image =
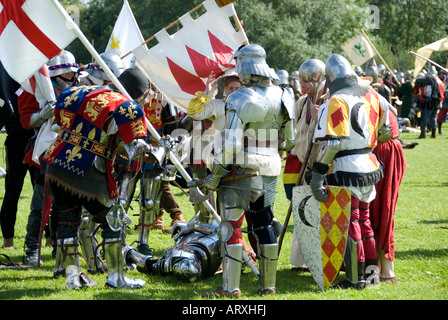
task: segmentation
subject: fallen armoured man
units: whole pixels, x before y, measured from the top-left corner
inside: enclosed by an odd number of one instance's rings
[[[166,275],[173,274],[182,280],[187,280],[190,282],[209,277],[216,273],[222,261],[220,250],[221,246],[218,234],[218,228],[219,224],[214,220],[209,223],[203,223],[198,220],[199,215],[196,215],[193,219],[188,222],[176,222],[173,227],[172,231],[172,235],[175,245],[165,250],[161,258],[155,259],[151,256],[141,254],[137,250],[130,246],[126,246],[124,250],[125,262],[128,268],[132,270],[137,268],[140,272],[152,275]]]

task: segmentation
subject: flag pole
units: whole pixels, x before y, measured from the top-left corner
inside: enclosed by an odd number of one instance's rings
[[[419,54],[412,51],[409,51],[408,54],[413,55],[415,56],[423,59],[430,63],[439,68],[446,73],[448,73],[448,69],[443,67],[435,62]]]
[[[66,18],[66,22],[70,24],[70,26],[83,44],[96,60],[103,70],[114,84],[122,93],[124,95],[130,99],[133,100],[123,86],[104,61],[79,28],[59,2],[58,0],[51,0],[53,4],[60,12]],[[175,154],[170,149],[169,154],[169,158],[179,171],[187,182],[193,181],[192,179]],[[162,145],[161,136],[155,129],[149,120],[145,117],[146,124],[147,128],[153,137]],[[243,251],[243,257],[245,262],[246,262],[257,277],[259,276],[258,270],[248,256],[246,252]],[[212,213],[218,224],[221,220],[214,207],[207,200],[202,203]]]
[[[388,70],[391,74],[392,77],[399,83],[400,83],[398,79],[397,79],[395,75],[390,68],[384,59],[378,51],[367,35],[361,27],[361,33],[364,35],[366,39],[372,47],[375,52],[379,57]]]
[[[102,68],[109,78],[113,83],[121,92],[124,95],[130,99],[133,100],[129,94],[98,53],[85,36],[79,28],[70,17],[66,11],[62,6],[57,0],[51,0],[56,7],[65,17],[70,26],[74,31],[76,35]],[[174,154],[170,150],[170,159],[186,180],[188,182],[192,180],[192,179]],[[152,136],[160,143],[161,141],[161,137],[147,118],[145,117],[147,127]]]
[[[164,27],[165,31],[169,29],[178,23],[179,23],[179,19],[176,19],[176,20],[169,24],[168,26]],[[203,5],[203,3],[201,3],[194,8],[188,12],[190,14],[196,11],[202,7]],[[153,34],[151,37],[146,40],[142,43],[139,45],[141,46],[145,45],[156,37]],[[130,51],[121,57],[121,59],[123,59],[133,52],[132,51],[132,50]]]

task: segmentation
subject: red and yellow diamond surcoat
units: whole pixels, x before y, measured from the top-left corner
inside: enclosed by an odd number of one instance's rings
[[[338,152],[345,151],[362,150],[372,150],[377,144],[378,131],[382,125],[389,126],[388,107],[386,104],[381,102],[380,98],[374,90],[371,89],[362,97],[346,94],[335,94],[324,104],[320,106],[315,134],[315,141],[335,140],[334,139],[340,140],[340,146]],[[358,153],[351,154],[349,151],[347,155],[335,158],[331,166],[329,173],[334,173],[339,184],[345,186],[351,185],[360,187],[374,185],[381,175],[382,169],[382,164],[372,152]]]

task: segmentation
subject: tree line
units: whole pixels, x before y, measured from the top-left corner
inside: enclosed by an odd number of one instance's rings
[[[401,71],[413,68],[414,58],[406,53],[448,36],[448,22],[444,16],[448,9],[448,0],[401,0],[397,1],[381,0],[253,0],[239,0],[233,3],[250,42],[262,45],[266,49],[268,65],[276,69],[285,69],[290,73],[298,68],[305,61],[311,58],[317,58],[325,61],[331,53],[344,54],[340,46],[363,28],[391,68]],[[79,9],[79,24],[81,29],[99,53],[104,51],[119,13],[123,4],[123,0],[60,0],[63,5],[76,5]],[[201,3],[204,0],[128,0],[145,40]],[[66,49],[72,52],[81,64],[91,62],[91,57],[79,41],[75,41]],[[432,59],[441,65],[446,66],[448,52],[433,53]]]

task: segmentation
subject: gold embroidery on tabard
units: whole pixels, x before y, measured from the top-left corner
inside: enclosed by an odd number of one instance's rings
[[[78,100],[78,96],[77,95],[81,89],[78,89],[78,90],[69,96],[67,96],[64,100],[64,108],[66,108],[74,102],[76,102]]]
[[[92,122],[96,121],[97,118],[100,113],[104,107],[108,104],[107,100],[101,98],[101,95],[94,99],[93,99],[87,103],[84,112],[86,119]]]
[[[88,120],[92,122],[96,121],[101,111],[111,102],[115,101],[120,100],[123,98],[119,93],[113,92],[105,92],[107,93],[103,93],[92,99],[87,103],[84,112]]]
[[[132,133],[133,133],[133,137],[139,136],[146,133],[144,128],[142,118],[131,123]]]
[[[81,159],[82,158],[82,154],[80,153],[81,147],[80,148],[77,144],[81,141],[81,136],[79,135],[70,135],[68,142],[75,145],[72,150],[67,150],[66,152],[66,156],[67,164],[77,159]],[[82,123],[83,122],[79,123],[75,130],[75,133],[80,133],[82,129],[83,125]]]
[[[82,156],[79,153],[80,149],[84,149],[108,160],[113,161],[115,155],[115,151],[103,144],[93,140],[95,137],[95,129],[91,130],[87,138],[83,137],[79,134],[75,132],[70,132],[64,129],[60,130],[65,132],[60,135],[60,140],[66,142],[75,146],[71,151],[69,150],[66,152],[67,156],[67,160],[74,161],[77,157],[79,160]]]
[[[60,112],[61,126],[67,129],[71,126],[70,125],[71,121],[74,119],[75,115],[74,113],[65,111],[66,110],[61,110]]]
[[[119,112],[121,115],[125,115],[125,117],[131,119],[129,120],[134,120],[137,116],[138,115],[138,111],[136,110],[136,106],[132,104],[128,106],[126,110],[123,106],[120,106]]]
[[[81,147],[79,146],[74,146],[73,149],[70,149],[66,151],[66,155],[67,164],[69,164],[71,162],[77,160],[75,159],[80,159],[82,158],[82,154],[80,153]]]

